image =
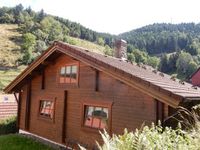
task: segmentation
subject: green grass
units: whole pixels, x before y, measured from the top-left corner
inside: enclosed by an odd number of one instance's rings
[[[90,50],[90,51],[98,53],[103,54],[107,53],[109,51],[113,51],[111,48],[102,46],[92,42],[84,40],[77,38],[72,37],[68,37],[68,39],[69,41],[67,42],[73,45],[79,46]]]
[[[53,148],[50,148],[50,147],[39,142],[35,141],[32,139],[24,137],[21,135],[13,134],[8,135],[0,136],[0,150],[53,150]]]
[[[15,69],[4,70],[0,70],[0,92],[14,79],[15,79],[17,75],[18,75],[24,70],[26,66],[21,66]]]
[[[22,57],[21,49],[20,44],[21,46],[21,35],[18,31],[18,25],[8,24],[0,24],[0,66],[9,66],[7,67],[15,66],[18,59]]]

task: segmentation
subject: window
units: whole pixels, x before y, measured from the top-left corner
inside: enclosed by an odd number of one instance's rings
[[[84,108],[84,113],[85,111],[84,118],[84,126],[98,129],[108,128],[108,108],[104,107],[100,107],[85,105]]]
[[[40,116],[43,116],[48,118],[53,119],[54,115],[54,102],[53,101],[45,100],[41,100],[40,103],[40,107],[39,112]]]
[[[59,82],[62,83],[77,83],[78,77],[78,66],[76,65],[66,65],[68,66],[64,66],[60,68],[60,77]]]

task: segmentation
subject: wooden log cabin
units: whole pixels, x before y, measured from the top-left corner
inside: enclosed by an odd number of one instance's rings
[[[102,141],[98,130],[106,129],[109,133],[122,134],[125,127],[130,131],[140,127],[144,123],[148,125],[159,120],[163,121],[172,112],[170,111],[185,103],[197,103],[200,99],[200,90],[192,88],[190,84],[182,82],[167,75],[157,71],[148,66],[131,63],[126,60],[126,42],[120,39],[116,45],[115,57],[112,57],[92,52],[90,50],[71,45],[61,42],[56,41],[37,59],[4,89],[6,93],[19,93],[18,104],[19,102],[18,117],[18,125],[20,130],[29,132],[40,136],[60,144],[65,144],[71,141],[92,147],[95,145],[95,141]]]

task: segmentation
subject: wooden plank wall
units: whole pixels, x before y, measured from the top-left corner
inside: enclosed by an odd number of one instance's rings
[[[91,101],[96,103],[107,102],[112,102],[112,112],[111,129],[113,133],[119,134],[123,133],[124,127],[131,131],[141,127],[141,123],[149,124],[156,121],[156,101],[151,97],[109,76],[104,73],[99,71],[97,76],[95,69],[83,63],[80,63],[79,84],[77,85],[69,85],[65,86],[58,84],[57,80],[59,68],[65,64],[77,61],[66,56],[59,57],[55,64],[49,65],[45,70],[45,88],[41,90],[42,75],[38,75],[32,79],[31,92],[30,124],[29,128],[32,133],[39,135],[59,143],[63,142],[63,134],[68,139],[69,139],[82,143],[90,145],[95,144],[95,140],[102,141],[98,130],[87,130],[81,126],[82,124],[82,103],[84,102]],[[40,100],[55,100],[55,115],[54,120],[46,120],[39,117],[39,104]],[[25,124],[26,96],[27,89],[26,84],[22,89],[23,91],[21,96],[22,98],[20,116],[20,128],[24,130]],[[67,91],[66,113],[66,120],[65,124],[66,128],[63,127],[63,108],[65,97],[63,92]],[[65,134],[62,133],[65,128]],[[98,80],[98,88],[96,84]]]

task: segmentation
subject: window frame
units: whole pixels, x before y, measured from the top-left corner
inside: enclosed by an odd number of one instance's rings
[[[85,111],[86,106],[98,107],[107,108],[108,110],[108,128],[106,130],[109,134],[113,134],[111,133],[112,129],[111,127],[112,127],[111,123],[112,125],[112,108],[113,102],[111,101],[97,101],[99,102],[95,101],[85,101],[83,102],[82,103],[81,119],[81,127],[83,130],[90,131],[97,133],[99,133],[99,129],[101,131],[104,129],[97,128],[86,126],[84,125],[85,119],[85,115],[86,109]]]
[[[76,62],[72,63],[67,63],[60,66],[58,70],[58,74],[57,83],[60,85],[78,85],[79,83],[79,73],[80,63],[79,62]],[[65,82],[61,83],[60,81],[61,75],[61,68],[64,67],[65,67],[65,75],[64,80],[66,80],[66,68],[69,67],[70,65],[70,82],[63,81]],[[75,82],[71,82],[71,77],[72,79],[71,75],[72,77],[72,67],[75,66],[77,67],[76,79]]]
[[[54,122],[55,120],[55,110],[56,106],[55,108],[56,104],[56,100],[42,99],[40,99],[39,102],[38,114],[38,118],[41,119],[48,121]],[[52,118],[47,116],[41,115],[41,102],[43,101],[52,102],[53,104],[53,117]]]

